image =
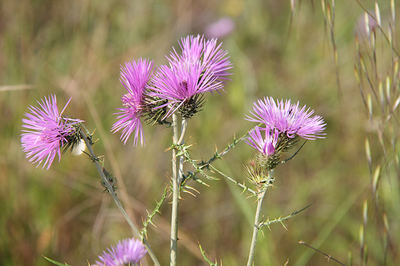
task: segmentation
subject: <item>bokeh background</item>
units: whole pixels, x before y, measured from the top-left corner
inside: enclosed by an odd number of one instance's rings
[[[36,100],[53,93],[57,95],[60,108],[72,96],[67,115],[85,120],[99,140],[95,146],[96,153],[105,156],[105,166],[117,176],[119,193],[129,213],[139,226],[169,182],[171,129],[159,126],[145,126],[146,146],[122,145],[117,134],[111,134],[110,130],[123,90],[118,78],[120,65],[133,58],[146,57],[158,64],[165,64],[165,55],[179,38],[188,34],[204,34],[209,25],[223,17],[235,24],[232,32],[220,38],[234,65],[231,81],[227,82],[225,93],[208,96],[203,111],[189,122],[186,142],[192,144],[193,158],[206,159],[252,127],[244,118],[253,101],[260,97],[289,98],[311,107],[327,121],[327,139],[308,142],[294,160],[276,170],[276,183],[268,194],[263,210],[264,219],[283,216],[312,203],[308,209],[285,223],[286,228],[278,224],[264,229],[259,238],[256,254],[256,265],[335,265],[333,261],[298,243],[302,240],[345,263],[351,259],[355,265],[361,265],[360,250],[360,227],[364,232],[369,265],[399,265],[399,197],[398,172],[390,171],[389,159],[397,156],[396,149],[384,158],[377,134],[369,127],[367,114],[354,73],[357,55],[355,37],[364,11],[356,1],[338,1],[334,7],[331,1],[242,1],[238,0],[176,1],[132,1],[2,0],[0,7],[0,265],[48,265],[43,256],[74,265],[93,263],[102,250],[131,234],[130,229],[101,185],[94,166],[85,156],[75,157],[67,153],[47,171],[30,165],[20,146],[21,121],[28,105],[35,104]],[[179,265],[205,265],[198,247],[199,242],[210,258],[227,265],[245,265],[250,242],[255,200],[216,174],[218,181],[207,180],[209,187],[191,183],[199,192],[194,196],[184,193],[180,204]],[[168,265],[170,204],[167,200],[148,232],[149,241],[163,265]],[[214,164],[241,182],[247,182],[245,165],[256,152],[242,142],[221,161]],[[365,137],[369,137],[372,154],[372,168],[382,165],[385,199],[376,201],[371,192],[371,174],[365,154]],[[391,13],[389,1],[379,1],[382,21],[389,19]],[[382,212],[373,206],[377,202],[384,205],[389,228],[382,227]],[[327,7],[334,11],[334,43],[331,37]],[[390,50],[383,37],[378,35],[379,52]],[[363,205],[366,199],[368,203],[368,222],[363,228]],[[362,1],[366,8],[374,13],[374,1]],[[338,56],[337,65],[334,59],[335,48]],[[151,265],[149,259],[142,264]]]

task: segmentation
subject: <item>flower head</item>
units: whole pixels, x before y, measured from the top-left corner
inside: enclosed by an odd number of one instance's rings
[[[138,263],[147,252],[143,244],[138,240],[132,239],[126,239],[121,241],[115,246],[109,248],[105,251],[98,258],[95,265],[100,266],[118,266],[129,265]]]
[[[222,38],[227,36],[233,32],[235,28],[235,24],[233,20],[232,19],[228,17],[224,17],[210,24],[206,27],[205,32],[208,37],[217,38]]]
[[[43,164],[43,168],[45,167],[49,169],[57,154],[60,161],[61,155],[61,149],[66,143],[68,145],[69,137],[76,134],[76,127],[73,126],[83,121],[75,119],[68,119],[61,116],[68,105],[71,99],[67,103],[60,113],[58,109],[55,95],[51,95],[50,97],[46,97],[39,102],[38,100],[39,107],[31,106],[28,108],[29,112],[25,113],[25,117],[22,121],[23,123],[22,127],[21,142],[23,149],[29,161],[38,165]]]
[[[232,68],[227,52],[221,49],[221,44],[217,45],[217,39],[207,40],[199,36],[189,36],[180,40],[181,54],[178,54],[174,48],[168,58],[169,64],[160,66],[156,74],[152,83],[152,91],[151,95],[156,98],[169,101],[159,107],[167,106],[171,107],[166,116],[168,116],[179,109],[184,117],[191,117],[201,107],[202,95],[207,92],[219,91],[223,89],[224,84],[223,82],[230,73],[228,71]]]
[[[170,64],[196,64],[198,63],[202,66],[203,70],[210,69],[214,76],[219,80],[224,79],[230,75],[229,70],[233,67],[229,59],[228,52],[221,48],[222,43],[217,44],[217,39],[212,39],[208,40],[203,37],[199,35],[195,36],[190,35],[184,38],[182,38],[179,44],[181,49],[181,55],[178,54],[174,48],[170,54],[168,60]]]
[[[279,135],[277,130],[271,130],[270,128],[262,129],[259,127],[255,127],[254,129],[249,132],[249,137],[246,141],[250,146],[256,149],[261,153],[266,156],[269,156],[275,153],[275,150]]]
[[[326,137],[324,132],[326,124],[321,116],[315,115],[313,110],[311,110],[305,106],[300,107],[298,101],[296,104],[292,104],[289,100],[283,101],[275,100],[271,97],[262,99],[259,100],[253,104],[253,110],[247,118],[250,121],[264,124],[270,128],[277,129],[281,133],[286,134],[288,138],[294,138],[297,136],[301,137],[305,139],[312,140]]]
[[[200,64],[190,64],[186,65],[180,64],[169,67],[165,65],[159,67],[158,71],[154,78],[155,87],[153,88],[154,92],[153,96],[162,99],[169,100],[164,104],[159,107],[170,106],[170,109],[167,114],[168,116],[180,108],[183,115],[188,118],[192,116],[198,109],[201,105],[201,101],[197,103],[196,99],[202,100],[199,96],[206,92],[219,90],[223,88],[222,82],[218,82],[209,69],[204,72]]]
[[[126,89],[127,93],[123,95],[121,99],[123,107],[118,109],[117,116],[117,122],[114,123],[112,127],[112,133],[122,131],[121,139],[125,145],[132,132],[134,134],[134,143],[136,146],[139,140],[142,145],[144,141],[142,124],[140,119],[143,113],[145,106],[144,100],[148,81],[149,81],[152,71],[153,63],[145,59],[140,59],[137,61],[126,62],[125,65],[121,67],[121,82]]]

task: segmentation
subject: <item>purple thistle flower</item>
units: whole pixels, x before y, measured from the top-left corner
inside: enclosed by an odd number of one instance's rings
[[[137,145],[139,139],[142,146],[144,142],[143,130],[141,120],[140,120],[144,106],[144,98],[148,82],[152,73],[153,63],[145,59],[138,59],[140,60],[125,63],[125,66],[121,66],[121,82],[127,91],[127,93],[121,97],[123,108],[118,108],[119,112],[116,113],[117,117],[117,122],[114,123],[111,130],[114,133],[120,131],[122,131],[121,139],[125,145],[132,132],[134,135],[134,145]]]
[[[23,120],[21,139],[21,143],[24,151],[29,161],[38,165],[43,164],[43,168],[49,169],[57,154],[60,161],[61,156],[61,149],[68,141],[67,137],[76,133],[76,129],[74,125],[83,121],[76,119],[71,119],[63,118],[62,115],[72,98],[70,98],[60,113],[58,109],[55,95],[51,95],[50,97],[42,99],[40,103],[38,100],[39,107],[30,106]]]
[[[263,129],[259,127],[255,127],[254,129],[249,132],[249,136],[247,140],[246,139],[246,143],[254,148],[260,152],[264,155],[268,156],[274,154],[275,152],[275,148],[278,141],[279,134],[277,130],[272,130],[267,127],[266,129]],[[260,131],[264,131],[264,137],[262,136],[262,132]]]
[[[204,72],[202,67],[198,64],[185,65],[180,64],[169,67],[165,65],[160,66],[153,80],[154,84],[152,96],[168,100],[168,102],[158,107],[159,108],[169,105],[170,109],[166,116],[169,116],[182,106],[185,102],[189,100],[194,96],[202,94],[206,92],[215,91],[223,89],[223,83],[216,81],[216,78],[209,69]]]
[[[227,78],[225,77],[231,74],[228,71],[232,68],[232,64],[229,60],[228,52],[222,49],[222,43],[217,44],[217,39],[212,39],[208,40],[199,35],[195,36],[190,35],[185,37],[180,40],[179,45],[181,49],[181,55],[178,54],[174,47],[172,50],[168,58],[170,65],[183,64],[198,64],[198,63],[202,66],[203,70],[210,69],[213,74],[218,80]]]
[[[178,54],[174,48],[168,57],[169,65],[160,66],[154,78],[152,85],[152,96],[164,100],[168,100],[168,102],[158,107],[159,108],[169,105],[170,109],[166,116],[168,116],[174,112],[184,104],[194,97],[201,95],[207,92],[219,91],[223,89],[223,82],[230,73],[228,72],[232,67],[227,52],[221,49],[221,44],[217,44],[217,39],[207,40],[199,36],[189,36],[180,40],[181,54]]]
[[[275,128],[281,133],[285,133],[288,138],[293,138],[297,135],[305,139],[312,140],[326,137],[324,132],[326,124],[321,116],[314,115],[314,111],[306,107],[307,106],[300,107],[298,102],[295,104],[291,104],[290,100],[283,101],[275,100],[271,97],[258,100],[258,101],[253,104],[253,110],[246,119],[250,121],[265,124],[267,128]]]
[[[115,246],[109,248],[105,251],[98,258],[95,265],[100,266],[115,266],[130,265],[138,263],[146,255],[147,251],[141,241],[133,239],[126,239],[121,241]]]

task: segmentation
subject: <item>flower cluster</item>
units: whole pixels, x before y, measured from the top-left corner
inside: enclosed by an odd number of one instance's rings
[[[208,40],[201,36],[187,36],[179,42],[181,54],[174,47],[167,58],[168,64],[159,66],[152,74],[153,65],[149,61],[141,59],[127,63],[121,69],[121,81],[128,92],[121,98],[123,106],[117,114],[117,121],[112,128],[112,132],[122,131],[121,139],[125,144],[133,132],[135,146],[139,140],[143,145],[143,132],[141,120],[142,117],[161,123],[177,111],[185,118],[190,118],[202,108],[204,93],[224,90],[224,82],[230,74],[229,71],[232,67],[227,53],[215,39]]]
[[[142,243],[138,240],[132,239],[126,239],[121,241],[115,246],[109,248],[105,251],[98,257],[98,261],[94,264],[97,266],[114,266],[133,265],[138,264],[140,260],[144,257],[147,251]]]
[[[257,126],[249,132],[248,144],[259,151],[265,157],[270,157],[274,160],[279,160],[279,153],[289,150],[297,141],[299,137],[308,140],[313,140],[326,137],[324,132],[326,125],[322,117],[315,115],[313,110],[304,106],[300,107],[299,102],[292,104],[290,100],[280,100],[275,101],[272,97],[257,100],[253,105],[253,109],[246,118],[249,121],[261,124],[261,126]],[[267,161],[268,168],[275,167],[278,162]]]
[[[60,161],[61,155],[61,149],[67,145],[72,146],[75,142],[70,139],[76,139],[77,129],[76,125],[82,122],[81,120],[64,118],[62,115],[69,103],[70,99],[65,105],[61,112],[59,112],[55,95],[51,95],[50,97],[46,97],[38,103],[40,107],[30,106],[23,120],[21,140],[22,148],[30,162],[38,165],[43,164],[43,168],[45,167],[49,169],[57,154]]]
[[[201,108],[205,93],[223,90],[224,82],[230,74],[229,71],[232,67],[227,53],[215,39],[208,40],[201,36],[189,36],[181,39],[179,43],[181,50],[180,54],[173,48],[168,57],[168,64],[160,66],[153,72],[153,63],[146,59],[140,59],[125,63],[121,68],[120,80],[127,92],[121,97],[122,107],[115,113],[117,120],[112,127],[111,132],[121,132],[121,139],[124,145],[133,134],[133,145],[144,144],[142,118],[160,123],[168,123],[167,118],[177,111],[185,118],[190,118]],[[23,120],[21,140],[23,149],[30,161],[49,169],[57,154],[60,161],[61,155],[61,150],[70,148],[78,154],[82,152],[82,140],[78,131],[78,125],[82,120],[65,118],[62,115],[69,103],[59,112],[56,101],[56,97],[53,95],[38,102],[39,107],[30,106]]]

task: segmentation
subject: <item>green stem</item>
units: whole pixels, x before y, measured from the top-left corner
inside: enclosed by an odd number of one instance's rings
[[[212,169],[224,177],[229,181],[235,184],[241,188],[244,190],[242,191],[247,191],[253,194],[254,195],[256,195],[258,193],[253,190],[249,188],[245,185],[239,182],[233,178],[224,173],[212,165],[210,165],[211,170]]]
[[[180,188],[180,181],[183,174],[183,170],[184,156],[180,155],[179,159],[178,174],[177,171],[177,163],[176,148],[174,148],[172,152],[172,168],[173,200],[172,204],[171,225],[171,236],[170,265],[177,265],[177,251],[178,229],[178,207]],[[187,125],[187,120],[184,118],[182,118],[181,125],[181,132],[178,140],[178,134],[177,117],[174,113],[172,118],[173,138],[173,144],[174,146],[183,144]]]
[[[97,157],[93,151],[92,144],[89,140],[86,134],[83,130],[79,130],[81,135],[84,140],[89,152],[90,157],[95,164],[97,170],[102,180],[105,185],[107,190],[113,199],[118,208],[129,225],[131,229],[136,237],[140,237],[139,231],[127,214],[114,189],[105,175]],[[142,241],[147,250],[149,255],[154,263],[154,264],[159,266],[160,264],[158,260],[145,238],[142,238]]]
[[[179,191],[178,180],[177,169],[177,165],[176,150],[175,147],[172,151],[172,180],[173,192],[172,199],[171,222],[171,228],[170,251],[170,266],[177,266],[177,250],[178,228],[178,211]],[[176,145],[178,141],[177,115],[173,113],[172,117],[173,139],[173,144]]]
[[[257,196],[257,207],[255,215],[253,232],[249,253],[248,259],[247,266],[251,266],[253,264],[255,251],[256,244],[258,232],[260,228],[260,215],[264,198],[265,198],[268,187],[272,184],[273,181],[272,176],[272,170],[267,174],[269,175],[266,184],[262,187]]]
[[[178,145],[180,145],[184,144],[184,137],[186,132],[187,124],[187,120],[184,118],[182,118],[181,125],[181,133],[178,141]],[[179,158],[179,162],[178,181],[178,185],[179,187],[183,178],[183,171],[184,155],[182,155]]]
[[[266,194],[267,189],[265,187],[258,196],[258,200],[256,212],[255,216],[253,232],[249,254],[248,259],[247,266],[251,266],[253,262],[254,258],[256,243],[258,233],[259,229],[260,215],[262,204],[263,201]]]

